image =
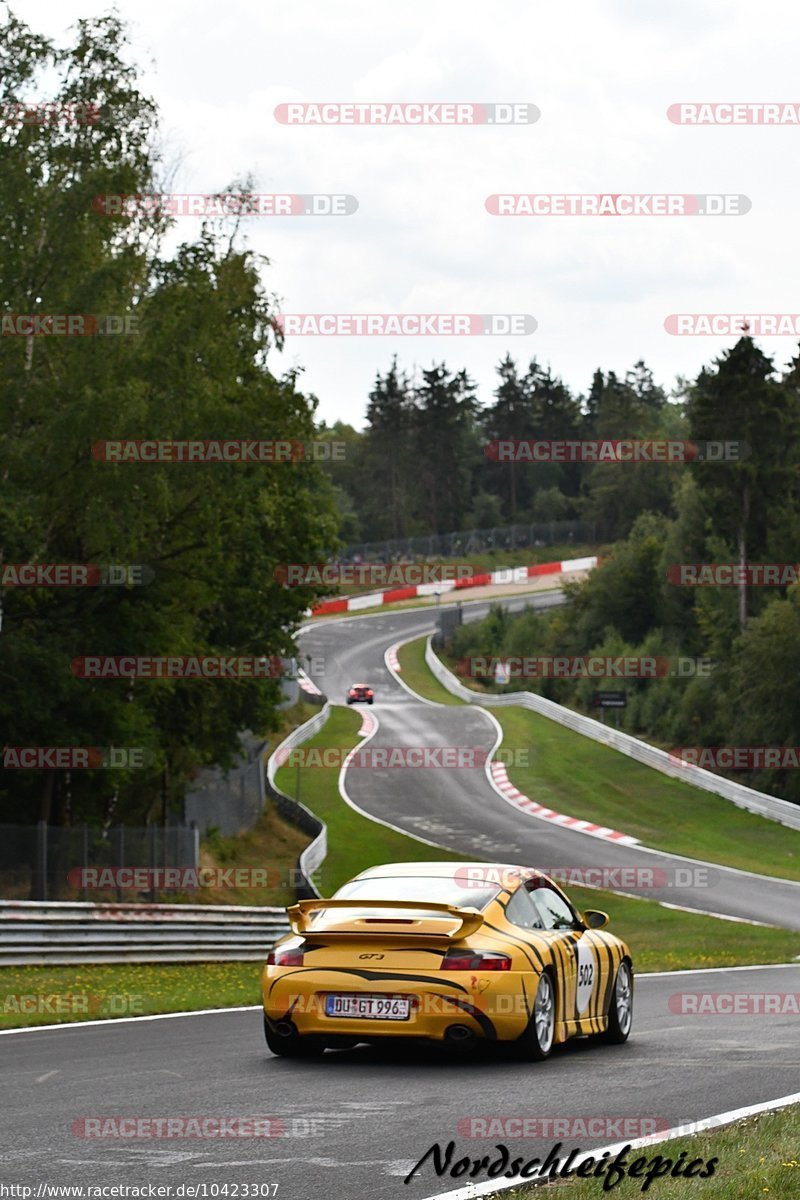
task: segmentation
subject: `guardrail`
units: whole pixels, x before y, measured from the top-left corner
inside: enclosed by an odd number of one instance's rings
[[[624,754],[647,766],[695,787],[718,795],[741,808],[791,828],[800,830],[800,805],[760,792],[696,766],[678,763],[666,752],[630,735],[607,727],[596,720],[528,691],[499,694],[479,694],[462,684],[436,655],[430,637],[426,644],[425,661],[436,678],[450,693],[467,702],[487,707],[494,706],[520,705]]]
[[[325,725],[331,710],[330,702],[325,698],[323,708],[305,723],[293,730],[275,750],[268,760],[266,772],[267,789],[273,797],[277,811],[295,827],[312,836],[313,840],[300,854],[297,865],[300,881],[295,888],[298,899],[317,899],[320,895],[311,877],[325,859],[327,852],[327,826],[299,801],[278,788],[275,783],[275,777],[286,752],[312,738]]]
[[[263,961],[272,944],[290,930],[284,909],[275,907],[182,905],[68,902],[0,901],[0,966],[33,965],[66,965],[97,963],[223,961]]]

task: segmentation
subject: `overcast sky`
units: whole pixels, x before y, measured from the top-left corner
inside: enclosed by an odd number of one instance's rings
[[[736,339],[729,337],[674,337],[663,331],[664,317],[677,312],[799,312],[797,259],[800,126],[686,127],[669,123],[665,109],[677,101],[800,101],[797,65],[800,10],[795,0],[674,0],[662,5],[632,0],[576,0],[568,4],[502,0],[493,6],[471,0],[359,0],[268,2],[261,0],[118,0],[117,10],[131,25],[134,56],[143,67],[142,86],[159,104],[168,156],[181,162],[173,191],[212,192],[250,173],[262,192],[351,193],[360,201],[357,214],[336,218],[252,218],[245,223],[248,243],[272,260],[264,281],[287,313],[528,313],[537,319],[536,333],[514,337],[296,337],[286,340],[282,364],[304,367],[303,387],[319,396],[321,417],[361,425],[370,384],[395,353],[408,369],[440,360],[469,370],[487,402],[495,385],[494,365],[507,350],[522,361],[536,355],[578,391],[587,389],[595,367],[622,373],[643,357],[663,385],[696,371]],[[272,114],[280,102],[353,101],[529,102],[542,110],[538,123],[509,127],[309,127],[280,125]],[[740,217],[492,217],[483,203],[496,192],[733,193],[750,196],[753,209]],[[11,6],[38,31],[59,39],[73,20],[109,11],[101,0],[40,0]],[[797,352],[795,339],[777,336],[759,341],[781,366]],[[181,217],[177,231],[189,237],[197,223]]]

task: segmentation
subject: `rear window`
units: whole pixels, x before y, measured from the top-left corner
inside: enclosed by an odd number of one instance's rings
[[[482,911],[500,892],[499,886],[482,884],[478,887],[465,887],[453,878],[424,876],[420,877],[391,877],[367,878],[348,883],[335,893],[334,899],[349,899],[399,901],[420,901],[423,907],[425,902],[449,904],[458,907],[470,907]]]

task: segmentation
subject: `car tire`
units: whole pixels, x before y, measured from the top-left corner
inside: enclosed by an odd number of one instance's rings
[[[368,701],[368,702],[371,706],[373,704],[373,700],[371,697]]]
[[[347,703],[348,705],[352,704],[352,699],[351,697],[347,697]]]
[[[628,1040],[632,1024],[633,1008],[633,978],[630,966],[627,960],[623,960],[618,969],[612,990],[609,1008],[607,1029],[601,1036],[604,1041],[614,1044],[621,1044]]]
[[[549,1057],[554,1043],[555,1023],[555,1004],[556,1000],[555,987],[552,975],[548,969],[539,976],[531,1017],[527,1028],[521,1037],[513,1044],[517,1058],[523,1061],[540,1061]]]
[[[293,1033],[280,1034],[264,1015],[264,1033],[267,1046],[274,1055],[286,1057],[299,1058],[317,1057],[325,1051],[325,1043],[319,1038],[309,1035],[303,1036],[297,1033],[296,1028]],[[289,1021],[281,1024],[291,1024]]]

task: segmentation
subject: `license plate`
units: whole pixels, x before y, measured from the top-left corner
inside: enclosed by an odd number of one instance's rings
[[[349,995],[335,994],[326,996],[326,1015],[330,1017],[401,1021],[410,1019],[410,998],[401,996],[371,995]]]

